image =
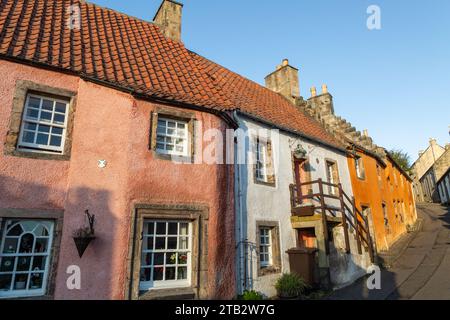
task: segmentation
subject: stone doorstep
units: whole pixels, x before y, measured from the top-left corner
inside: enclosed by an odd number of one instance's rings
[[[422,230],[423,224],[423,219],[419,217],[414,225],[411,229],[412,231],[405,234],[400,237],[389,250],[379,253],[378,256],[380,259],[380,265],[386,269],[390,269],[394,264],[403,254],[406,250],[417,234]]]

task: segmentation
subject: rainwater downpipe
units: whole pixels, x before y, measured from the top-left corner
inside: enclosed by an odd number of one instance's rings
[[[247,276],[247,272],[245,264],[245,240],[243,236],[244,217],[243,213],[242,202],[242,188],[241,181],[242,175],[239,154],[240,149],[239,140],[238,136],[234,143],[235,153],[234,158],[236,169],[236,211],[238,224],[237,228],[238,240],[237,244],[239,272],[238,277],[239,284],[238,288],[239,294],[242,294],[245,289]],[[233,113],[233,117],[236,123],[240,126],[241,122],[236,110]],[[242,279],[242,275],[245,277]],[[245,283],[242,282],[243,279]]]

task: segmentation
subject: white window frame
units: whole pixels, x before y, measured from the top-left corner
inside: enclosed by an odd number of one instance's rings
[[[158,118],[156,132],[156,152],[161,154],[179,156],[189,156],[189,121],[175,119],[168,117],[159,116]],[[182,139],[182,144],[178,145],[176,143],[173,145],[174,149],[172,150],[167,150],[167,145],[171,145],[166,141],[162,142],[158,141],[158,138],[164,138],[164,141],[166,138],[173,139]],[[182,124],[184,125],[184,134],[181,136],[177,134],[179,129],[177,125]],[[160,126],[160,122],[165,122],[165,133],[159,133]],[[175,123],[176,128],[169,128],[168,123],[171,122]],[[169,134],[168,131],[170,129],[175,129],[175,134]],[[183,150],[181,152],[176,150],[177,146],[182,146]],[[160,144],[164,145],[164,148],[158,148],[158,145],[162,145]]]
[[[63,154],[64,152],[67,129],[68,123],[70,103],[68,100],[64,100],[43,95],[29,93],[27,96],[22,118],[19,138],[18,143],[18,150],[23,151],[56,154]],[[35,143],[24,142],[23,140],[25,132],[25,125],[28,123],[38,125],[44,125],[50,127],[50,132],[54,127],[62,129],[61,143],[60,147],[47,145],[43,145],[33,142]],[[44,99],[53,102],[52,121],[48,122],[39,119],[43,110],[42,106]],[[29,108],[29,102],[30,98],[40,99],[40,103],[38,111],[38,119],[27,118]],[[60,103],[65,105],[66,109],[64,114],[65,118],[64,124],[57,124],[53,122],[55,114],[63,114],[59,112],[56,112],[55,107],[56,103]],[[35,142],[38,134],[38,129],[36,128]],[[49,131],[49,143],[52,135]],[[46,109],[45,112],[49,112]]]
[[[273,254],[272,249],[273,251],[272,232],[272,228],[268,227],[260,227],[259,230],[259,256],[260,264],[261,268],[265,268],[270,267],[273,265]],[[267,254],[268,260],[262,259],[261,256],[266,256]],[[265,248],[264,250],[262,249]]]
[[[47,220],[19,219],[10,218],[4,221],[1,237],[0,254],[0,264],[3,264],[3,258],[15,258],[13,271],[0,272],[0,275],[5,275],[12,274],[10,290],[0,290],[0,298],[16,298],[31,297],[44,296],[46,293],[50,268],[50,261],[52,257],[52,250],[54,230],[54,222]],[[29,232],[24,232],[19,236],[7,236],[8,231],[12,229],[16,225],[25,222],[31,222],[36,223],[36,227],[32,230],[35,230],[37,226],[44,225],[48,232],[48,236],[34,236],[33,244],[33,248],[35,247],[37,238],[47,239],[47,251],[43,253],[18,253],[18,251],[22,237]],[[28,274],[27,281],[24,290],[11,290],[14,286],[16,275],[20,274]],[[5,239],[7,238],[17,238],[17,245],[15,253],[4,253]],[[31,270],[34,261],[34,257],[46,257],[45,269],[38,272],[34,272]],[[29,276],[33,274],[42,274],[42,285],[40,289],[27,289],[31,284],[31,277]],[[22,257],[31,257],[29,269],[28,271],[16,271],[18,260]],[[11,225],[7,224],[14,221],[18,221]]]
[[[363,159],[362,157],[356,156],[355,159],[355,168],[357,176],[360,179],[365,179],[365,172],[364,168]]]
[[[268,165],[267,161],[268,157],[268,142],[259,138],[256,141],[255,153],[256,157],[256,180],[258,181],[267,183],[268,181]]]
[[[143,269],[151,269],[150,281],[144,281],[140,280],[139,285],[140,291],[148,291],[160,289],[183,288],[191,286],[192,260],[192,249],[193,239],[192,234],[193,226],[192,221],[182,220],[147,219],[144,219],[144,231],[148,223],[154,223],[153,249],[143,250],[144,244],[144,240],[145,242],[150,235],[143,232],[142,239],[142,248],[140,253],[141,257],[140,274]],[[175,277],[177,278],[178,266],[178,258],[174,265],[166,263],[166,253],[188,253],[187,260],[187,279],[179,280],[165,280],[166,270],[167,265],[175,267],[176,271]],[[146,254],[156,254],[154,253],[164,254],[163,276],[163,280],[153,281],[153,274],[154,264],[153,257],[150,264],[144,266],[142,263],[142,257]],[[176,236],[168,234],[168,225],[171,223],[178,223],[177,242],[177,249],[170,249],[158,250],[154,249],[156,245],[156,236],[166,238],[166,248],[167,246],[167,238]],[[156,235],[156,227],[157,223],[166,223],[166,235]],[[188,237],[188,249],[179,249],[179,237]],[[180,235],[180,224],[188,224],[188,231],[187,236]]]

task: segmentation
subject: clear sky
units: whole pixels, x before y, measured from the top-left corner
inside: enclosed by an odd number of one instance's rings
[[[377,144],[389,149],[398,148],[408,152],[414,162],[418,151],[426,148],[430,137],[435,137],[442,146],[449,142],[450,108],[450,0],[370,0],[229,0],[225,1],[209,0],[181,0],[184,4],[183,15],[183,41],[188,48],[260,84],[264,84],[264,78],[284,58],[289,58],[291,65],[300,68],[301,95],[309,99],[309,88],[314,85],[319,89],[322,83],[326,83],[334,99],[336,113],[344,117],[360,130],[367,129]],[[151,22],[162,0],[89,0],[96,3]],[[367,27],[367,7],[373,4],[381,8],[381,30],[370,31]]]

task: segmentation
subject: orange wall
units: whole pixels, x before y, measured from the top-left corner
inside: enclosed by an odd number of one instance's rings
[[[349,169],[352,182],[353,191],[357,207],[361,210],[363,206],[369,207],[371,214],[369,218],[369,224],[371,224],[372,234],[376,244],[377,251],[387,250],[402,234],[406,233],[408,224],[413,224],[417,218],[410,181],[400,173],[400,171],[388,160],[385,168],[379,163],[380,169],[378,173],[376,159],[361,152],[357,153],[362,159],[365,171],[365,178],[361,179],[357,177],[354,158],[350,156],[348,158]],[[383,211],[383,203],[386,205],[389,228],[385,227],[385,223]],[[395,210],[394,201],[400,201],[399,209]],[[405,207],[403,211],[402,200]],[[403,212],[403,222],[401,219]]]

